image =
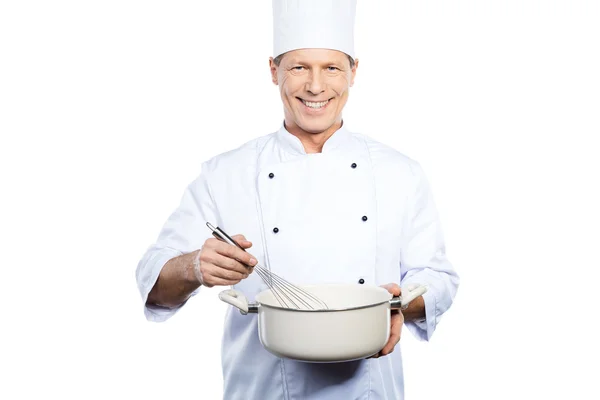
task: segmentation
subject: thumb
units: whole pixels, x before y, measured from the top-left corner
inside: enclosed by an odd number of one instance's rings
[[[387,283],[389,284],[381,285],[381,287],[386,289],[391,294],[395,296],[399,296],[401,293],[401,289],[399,285],[395,283]]]

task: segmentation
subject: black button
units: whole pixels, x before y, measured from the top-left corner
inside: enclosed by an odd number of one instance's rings
[[[367,221],[368,220],[367,216],[363,216],[362,219],[363,221]]]
[[[357,164],[356,163],[352,163],[351,166],[352,168],[356,168],[357,166]]]
[[[359,284],[364,284],[365,280],[362,278],[358,280]]]
[[[273,173],[269,173],[268,177],[269,175],[269,178],[273,179],[271,178],[274,178],[274,174]]]
[[[274,229],[273,227],[273,232],[276,233],[280,232],[279,231],[279,230],[276,226]]]

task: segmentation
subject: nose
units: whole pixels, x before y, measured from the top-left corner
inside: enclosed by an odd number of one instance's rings
[[[307,83],[307,90],[314,95],[317,95],[323,92],[325,87],[324,77],[319,70],[313,70],[310,74],[309,79]]]

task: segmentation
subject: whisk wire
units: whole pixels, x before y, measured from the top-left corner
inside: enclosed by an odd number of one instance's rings
[[[308,309],[327,308],[327,305],[321,300],[309,292],[289,282],[277,275],[269,271],[265,271],[261,266],[260,269],[269,282],[265,282],[270,288],[274,294],[278,293],[282,296],[277,295],[278,298],[284,297],[296,308],[301,308],[294,300],[294,299]]]

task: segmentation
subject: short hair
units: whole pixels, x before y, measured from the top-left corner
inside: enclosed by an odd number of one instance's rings
[[[276,66],[279,67],[281,61],[284,55],[288,53],[284,53],[274,58],[273,61]],[[350,65],[351,68],[354,68],[355,62],[353,58],[349,55],[346,54],[348,58]]]

